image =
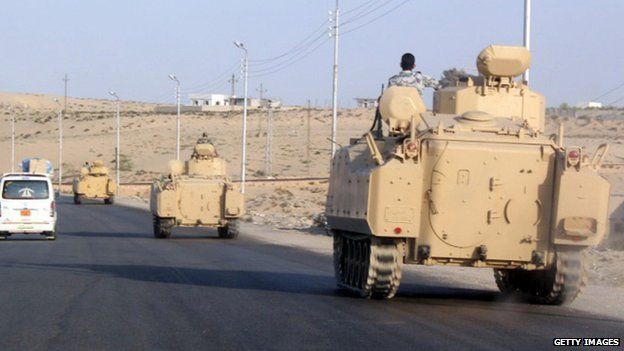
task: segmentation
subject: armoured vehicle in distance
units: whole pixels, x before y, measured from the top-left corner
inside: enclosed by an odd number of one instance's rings
[[[169,173],[168,177],[155,182],[151,189],[150,206],[153,217],[154,234],[155,238],[170,238],[174,226],[189,227],[216,227],[220,238],[235,239],[239,233],[238,219],[244,214],[244,197],[237,186],[227,177],[225,160],[219,157],[214,146],[205,134],[198,141],[189,161],[184,162],[175,160],[169,161]]]
[[[608,211],[609,183],[596,173],[607,151],[607,145],[601,145],[591,158],[581,147],[563,147],[563,129],[554,137],[544,136],[544,98],[515,79],[530,66],[530,54],[524,47],[490,46],[482,51],[477,59],[479,82],[468,80],[435,92],[434,113],[427,113],[421,98],[415,89],[407,87],[392,87],[383,92],[376,120],[377,128],[339,150],[332,161],[326,215],[334,240],[334,264],[338,286],[366,297],[392,298],[400,285],[402,264],[440,265],[494,268],[495,281],[502,292],[522,295],[535,303],[560,304],[572,301],[585,285],[584,249],[601,241],[604,236]],[[387,124],[387,135],[381,133],[381,119]]]
[[[103,199],[105,204],[113,204],[117,185],[109,175],[109,170],[100,159],[88,164],[81,168],[79,178],[73,180],[73,199],[75,204],[81,204],[83,199]]]

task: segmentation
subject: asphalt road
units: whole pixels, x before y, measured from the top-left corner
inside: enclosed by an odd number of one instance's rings
[[[624,323],[617,319],[582,313],[572,309],[501,301],[501,296],[490,290],[476,290],[444,287],[413,273],[405,275],[398,297],[391,301],[365,300],[344,295],[335,289],[331,258],[299,247],[288,247],[256,239],[258,235],[272,235],[265,229],[246,225],[239,240],[218,240],[214,231],[185,231],[169,241],[152,238],[150,214],[139,209],[93,204],[78,206],[63,202],[59,207],[60,218],[58,240],[50,242],[31,236],[16,236],[0,243],[0,350],[101,350],[294,349],[321,349],[362,350],[369,349],[528,350],[551,349],[553,337],[624,337]]]

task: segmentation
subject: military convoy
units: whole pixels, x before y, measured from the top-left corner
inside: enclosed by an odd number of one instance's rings
[[[79,178],[73,180],[73,200],[75,204],[81,204],[83,199],[103,199],[105,204],[109,205],[114,203],[114,198],[116,191],[116,183],[110,178],[108,169],[101,160],[97,160],[86,164],[81,168]]]
[[[173,227],[217,227],[219,238],[233,239],[237,237],[239,233],[238,219],[244,214],[244,198],[237,185],[233,184],[227,175],[225,161],[219,157],[213,144],[204,134],[194,147],[191,159],[185,162],[174,160],[169,162],[169,175],[153,184],[150,197],[150,206],[153,219],[154,237],[159,238],[170,238]]]
[[[490,46],[479,54],[476,65],[481,75],[478,79],[464,79],[435,93],[433,113],[428,113],[416,89],[405,87],[390,87],[381,96],[376,128],[339,150],[332,161],[326,215],[333,238],[335,276],[339,286],[365,297],[393,298],[399,286],[403,264],[458,266],[493,268],[497,285],[504,293],[517,293],[537,303],[560,304],[575,300],[585,284],[584,249],[601,241],[605,233],[610,185],[597,171],[607,151],[607,145],[601,145],[591,157],[581,147],[564,147],[563,130],[554,138],[544,134],[544,98],[515,78],[529,68],[530,54],[524,47]],[[381,119],[387,126],[385,136],[381,131]]]
[[[325,216],[333,239],[334,272],[338,286],[364,297],[392,298],[400,286],[403,264],[458,266],[493,269],[496,283],[502,292],[520,294],[539,304],[561,304],[571,302],[580,294],[585,284],[584,249],[599,243],[605,235],[610,185],[597,172],[609,148],[603,143],[591,157],[582,147],[565,146],[562,126],[557,135],[545,136],[545,99],[517,78],[530,67],[531,55],[524,47],[488,46],[477,57],[478,77],[467,77],[435,92],[432,113],[427,112],[418,90],[410,87],[391,86],[382,94],[372,130],[338,151],[332,161]],[[214,145],[205,134],[198,141],[189,160],[169,162],[169,174],[152,184],[150,200],[154,237],[169,238],[174,227],[215,227],[220,238],[234,239],[239,235],[238,221],[245,213],[244,196],[227,175],[225,161],[219,157]],[[103,199],[106,204],[113,203],[116,188],[101,160],[84,167],[72,186],[76,205],[86,198]],[[31,167],[46,167],[34,160]],[[53,206],[49,216],[56,218]]]

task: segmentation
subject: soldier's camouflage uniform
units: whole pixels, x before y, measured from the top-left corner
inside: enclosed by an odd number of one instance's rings
[[[425,75],[418,71],[401,71],[400,73],[391,77],[388,82],[388,87],[395,86],[399,86],[412,87],[416,88],[421,95],[422,95],[424,88],[428,87],[436,89],[440,86],[439,81],[429,76]]]

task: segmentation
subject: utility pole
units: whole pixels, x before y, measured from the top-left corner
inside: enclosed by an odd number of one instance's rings
[[[259,97],[261,104],[264,98],[264,94],[269,90],[263,88],[263,84],[261,83],[259,88],[256,89],[257,92],[259,92]]]
[[[117,194],[120,186],[120,101],[119,97],[116,92],[111,92],[108,93],[116,99],[116,146],[115,150],[116,170],[116,183],[117,185],[116,190]]]
[[[333,159],[336,151],[336,138],[337,120],[338,98],[338,59],[339,37],[339,0],[336,0],[336,7],[334,12],[334,16],[332,30],[332,35],[334,39],[334,53],[333,76],[333,82],[332,113],[332,124],[331,147],[331,155]]]
[[[271,178],[272,170],[272,149],[273,129],[272,125],[273,117],[273,111],[270,105],[266,107],[268,111],[267,118],[267,131],[265,151],[265,174],[267,178]]]
[[[63,106],[56,98],[55,100],[58,106],[58,118],[59,138],[58,161],[58,188],[59,196],[61,193],[62,180],[63,168],[62,169],[63,160],[62,158],[63,152]]]
[[[180,82],[174,74],[170,74],[169,77],[172,80],[176,82],[175,94],[176,98],[177,107],[176,130],[176,160],[180,160],[180,117],[181,107],[180,86]]]
[[[531,16],[531,0],[524,0],[524,24],[523,43],[527,50],[530,50],[530,38]],[[523,75],[523,80],[528,86],[530,77],[529,73],[529,69],[527,68]]]
[[[15,116],[15,112],[13,108],[9,105],[8,109],[10,114],[11,114],[11,172],[14,172],[15,164],[15,121],[16,123]]]
[[[234,103],[234,99],[236,95],[236,84],[239,80],[236,78],[235,74],[232,74],[231,78],[228,81],[231,85],[230,105],[233,109]]]
[[[311,104],[309,99],[307,102],[307,135],[306,152],[307,168],[308,176],[312,175],[311,174],[311,157],[310,153],[311,135]]]
[[[64,111],[67,111],[67,104],[68,86],[68,81],[69,81],[67,73],[65,73],[65,75],[63,79],[64,85]]]
[[[245,192],[246,164],[246,154],[247,132],[247,123],[248,101],[248,52],[243,43],[238,41],[234,41],[235,46],[244,51],[243,65],[244,85],[244,101],[243,114],[242,137],[241,164],[241,193],[244,194]]]

